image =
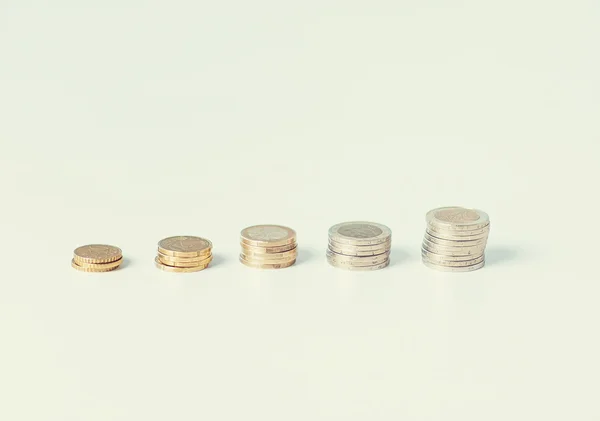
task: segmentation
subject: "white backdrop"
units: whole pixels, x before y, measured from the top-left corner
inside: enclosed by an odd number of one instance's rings
[[[595,420],[600,416],[596,398],[600,383],[598,217],[600,82],[600,5],[594,1],[350,1],[332,0],[282,1],[0,0],[0,180],[2,191],[0,252],[4,260],[0,280],[0,419],[13,421],[202,420]],[[419,249],[428,209],[451,204],[484,209],[493,221],[485,269],[469,274],[440,274],[421,265]],[[392,266],[374,273],[350,273],[329,267],[324,256],[329,226],[353,218],[387,224],[393,231]],[[239,230],[258,223],[285,224],[297,230],[300,252],[298,265],[281,271],[255,271],[237,262]],[[164,236],[200,235],[213,240],[216,257],[211,269],[195,274],[166,274],[153,267],[156,244]],[[115,273],[82,275],[70,267],[71,252],[79,245],[100,242],[121,246],[128,262]]]

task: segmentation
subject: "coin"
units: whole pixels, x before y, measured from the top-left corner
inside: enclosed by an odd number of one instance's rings
[[[119,267],[119,265],[106,268],[102,268],[86,267],[78,265],[74,258],[73,260],[72,258],[71,265],[74,269],[75,269],[79,271],[86,272],[94,272],[96,273],[113,271]]]
[[[108,263],[120,259],[122,256],[122,252],[120,248],[114,246],[99,244],[92,244],[79,247],[74,250],[74,260],[78,263]]]
[[[461,256],[466,257],[473,255],[480,255],[485,251],[485,247],[479,247],[475,248],[471,247],[440,248],[433,245],[425,239],[422,244],[422,248],[430,252],[437,254],[448,256],[457,257]]]
[[[83,268],[92,269],[114,269],[121,265],[123,262],[123,258],[119,258],[121,259],[111,262],[107,263],[85,263],[81,262],[81,263],[77,262],[74,258],[73,260],[77,265]]]
[[[426,220],[429,224],[441,227],[450,227],[454,230],[476,230],[484,227],[489,224],[489,216],[485,212],[475,209],[469,209],[461,207],[444,207],[435,209],[427,213]]]
[[[296,258],[298,253],[296,248],[289,251],[278,253],[257,253],[243,249],[241,254],[245,256],[250,260],[258,260],[256,261],[266,260],[287,259]]]
[[[440,238],[451,237],[447,239],[455,239],[459,240],[464,239],[468,240],[471,239],[476,239],[488,235],[490,230],[490,226],[489,224],[482,228],[474,230],[455,230],[451,228],[442,228],[435,225],[428,224],[426,228]]]
[[[284,246],[296,242],[296,232],[290,228],[278,225],[257,225],[255,226],[247,227],[241,231],[241,243],[252,246],[265,247]]]
[[[389,240],[391,235],[391,230],[384,225],[371,222],[359,221],[353,222],[345,222],[332,226],[329,230],[329,238],[337,243],[341,243],[351,245],[373,245],[383,243]]]
[[[241,256],[240,257],[240,262],[247,266],[258,269],[280,269],[288,267],[293,265],[296,261],[295,259],[292,260],[284,263],[268,264],[250,262],[246,260]]]
[[[335,241],[330,238],[329,241],[329,246],[340,249],[349,249],[359,251],[378,251],[382,250],[389,249],[391,245],[391,238],[381,243],[372,245],[349,245],[344,243],[340,243]]]
[[[199,264],[209,258],[212,258],[212,254],[210,250],[208,253],[200,256],[192,257],[177,257],[173,256],[165,255],[159,252],[157,255],[161,261],[166,262],[164,264],[177,266],[177,263],[194,263]]]
[[[289,258],[280,259],[282,258],[266,259],[254,259],[243,254],[239,254],[239,258],[251,264],[284,264],[293,260],[294,261],[296,260],[296,256],[293,256]]]
[[[298,245],[295,243],[288,244],[283,246],[265,247],[252,246],[242,243],[240,243],[242,250],[251,252],[268,254],[271,253],[279,253],[294,250]]]
[[[421,249],[421,255],[425,257],[434,263],[451,266],[453,265],[457,266],[462,264],[459,263],[464,263],[465,266],[470,264],[467,262],[478,263],[474,260],[483,260],[484,254],[475,255],[467,256],[447,256],[441,255],[427,251],[428,250]]]
[[[480,263],[471,266],[453,267],[444,266],[436,264],[430,262],[423,258],[423,264],[428,267],[439,271],[450,272],[468,272],[476,270],[482,268],[485,264],[485,260]]]
[[[364,257],[371,256],[375,256],[383,254],[389,251],[389,247],[376,250],[364,251],[348,248],[341,249],[334,247],[330,244],[328,247],[329,250],[338,254],[349,256]]]
[[[333,260],[337,263],[341,264],[360,265],[374,265],[382,263],[389,259],[390,253],[385,253],[380,255],[374,256],[359,257],[355,256],[350,256],[340,255],[335,253],[328,250],[325,255],[330,259]]]
[[[370,266],[355,266],[343,265],[339,265],[332,261],[333,260],[328,259],[328,261],[333,267],[354,271],[369,271],[382,269],[388,266],[389,264],[389,260],[388,260],[384,263],[376,265]]]
[[[182,273],[187,273],[200,271],[206,269],[208,266],[208,264],[200,266],[188,267],[178,267],[162,264],[157,256],[155,262],[156,267],[162,270],[167,272]]]
[[[161,240],[158,245],[158,250],[161,254],[178,257],[198,257],[209,253],[212,248],[212,243],[208,240],[200,237],[188,236],[174,236],[176,237],[171,237]]]
[[[160,255],[157,258],[159,262],[163,264],[168,266],[186,268],[190,267],[207,266],[212,260],[212,255],[205,259],[200,261],[175,261],[163,259]]]
[[[458,246],[458,245],[466,247],[473,246],[483,245],[484,247],[487,242],[487,238],[477,240],[463,241],[448,240],[442,239],[432,236],[430,232],[426,230],[424,238],[430,242],[438,245],[445,246]]]
[[[483,239],[487,239],[489,235],[489,231],[487,231],[482,234],[472,235],[455,235],[454,232],[448,232],[447,230],[444,232],[436,231],[430,224],[426,230],[434,237],[446,240],[455,241],[474,241]],[[462,231],[455,231],[461,234],[462,234]]]

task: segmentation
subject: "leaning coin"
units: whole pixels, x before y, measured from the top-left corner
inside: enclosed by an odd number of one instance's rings
[[[329,230],[329,239],[337,243],[342,243],[352,245],[371,245],[383,243],[389,240],[391,236],[391,230],[384,225],[376,223],[363,221],[357,221],[353,222],[345,222],[332,226]]]
[[[465,247],[483,245],[487,244],[487,238],[476,240],[467,241],[449,240],[442,239],[434,236],[428,231],[426,231],[424,237],[424,238],[433,243],[438,245],[445,246],[461,246]]]
[[[455,267],[470,266],[481,262],[486,259],[484,255],[479,256],[475,258],[467,260],[459,260],[459,261],[443,259],[438,258],[426,253],[422,253],[422,258],[424,258],[430,262],[436,264],[444,266]]]
[[[454,230],[474,230],[482,228],[489,224],[489,216],[483,211],[475,209],[469,209],[461,207],[446,207],[434,209],[426,214],[426,221],[430,224],[440,227],[450,227]]]
[[[382,254],[389,252],[390,248],[386,246],[386,247],[378,249],[363,251],[361,249],[349,247],[343,248],[338,248],[333,246],[329,242],[328,249],[335,253],[344,255],[349,256],[374,256]]]
[[[450,240],[463,241],[480,240],[478,239],[487,238],[489,234],[489,230],[486,230],[480,233],[478,231],[459,231],[441,230],[432,225],[428,225],[427,230],[434,236],[438,238]],[[478,232],[477,234],[469,234],[473,232]]]
[[[293,265],[296,261],[295,259],[284,263],[270,264],[255,263],[249,262],[240,256],[240,262],[246,266],[258,269],[280,269],[289,267]]]
[[[169,237],[162,240],[158,243],[158,250],[161,254],[178,257],[198,257],[209,253],[212,248],[212,243],[208,240],[200,237],[190,236],[176,236],[172,237]]]
[[[155,259],[155,264],[157,268],[167,272],[182,273],[197,272],[206,269],[208,266],[208,264],[202,266],[188,267],[178,267],[162,264],[157,256]]]
[[[284,226],[276,225],[257,225],[243,229],[240,234],[242,243],[251,246],[265,247],[284,246],[296,242],[296,232],[292,229]]]
[[[70,265],[75,269],[79,271],[86,272],[92,272],[96,273],[113,271],[119,267],[119,265],[106,268],[100,268],[88,267],[80,266],[73,258]]]
[[[427,239],[423,239],[422,247],[431,252],[438,254],[452,256],[467,256],[475,254],[482,254],[485,250],[485,245],[481,246],[461,247],[440,246],[430,242]]]
[[[372,266],[354,266],[342,265],[338,265],[334,262],[328,259],[328,262],[334,267],[352,271],[370,271],[382,269],[388,266],[389,264],[389,260],[381,264],[376,265]]]
[[[343,243],[338,242],[330,238],[328,242],[333,248],[344,249],[350,249],[358,251],[378,251],[382,249],[389,249],[391,246],[391,236],[389,239],[381,243],[376,244],[372,245],[350,245]]]
[[[437,264],[431,263],[423,258],[423,264],[428,267],[432,269],[445,272],[468,272],[476,270],[482,268],[485,264],[485,260],[480,263],[476,264],[472,266],[460,267],[454,267],[442,266]]]
[[[74,260],[78,263],[109,263],[117,260],[122,257],[122,252],[120,248],[114,246],[99,244],[92,244],[79,247],[74,250]]]
[[[240,243],[242,250],[257,253],[263,253],[267,254],[272,253],[277,253],[289,251],[293,250],[297,247],[297,243],[292,243],[282,246],[264,247],[252,246],[242,243]]]
[[[160,255],[156,257],[160,263],[164,265],[175,267],[184,268],[190,268],[202,266],[207,266],[212,260],[212,255],[208,258],[201,261],[194,261],[190,262],[182,261],[171,261],[163,259]]]

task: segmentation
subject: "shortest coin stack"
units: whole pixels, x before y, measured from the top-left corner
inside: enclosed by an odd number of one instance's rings
[[[329,238],[328,249],[326,253],[328,261],[332,266],[349,270],[358,271],[366,271],[382,269],[388,267],[391,247],[391,230],[387,227],[377,223],[357,221],[358,222],[348,222],[335,225],[329,229]]]
[[[259,225],[246,228],[242,230],[240,235],[241,253],[239,257],[241,263],[247,266],[260,269],[279,269],[291,266],[296,262],[297,254],[296,232],[292,229],[287,227],[276,225]]]
[[[485,264],[485,252],[490,226],[489,217],[484,211],[459,207],[446,207],[432,210],[426,216],[427,226],[421,250],[423,263],[433,269],[449,272],[465,272],[472,271],[482,268]]]
[[[122,252],[120,248],[108,245],[93,244],[91,245],[82,246],[74,250],[74,256],[71,263],[72,267],[79,271],[88,272],[108,272],[117,269],[123,261]]]
[[[161,240],[158,244],[158,253],[155,262],[157,268],[169,272],[183,273],[188,272],[196,272],[207,268],[212,259],[212,243],[208,240],[203,238],[191,236],[176,236]]]

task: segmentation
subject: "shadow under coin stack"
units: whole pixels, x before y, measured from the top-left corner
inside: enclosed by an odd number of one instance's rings
[[[241,236],[240,240],[241,246],[240,262],[247,266],[260,269],[279,269],[288,267],[296,263],[297,251],[296,232],[290,228],[277,225],[258,225],[246,228],[241,231]]]
[[[472,271],[482,268],[485,264],[485,252],[490,226],[488,215],[483,211],[458,207],[446,207],[432,210],[426,216],[427,226],[422,246],[422,260],[425,265],[436,270],[451,272],[465,272]]]
[[[155,263],[158,268],[165,271],[181,273],[190,272],[196,272],[207,268],[212,260],[212,243],[208,240],[203,238],[191,236],[177,236],[167,238],[160,241],[158,245],[158,254],[155,259]]]
[[[388,266],[391,247],[391,230],[387,227],[383,225],[375,223],[357,221],[359,222],[348,222],[335,225],[329,229],[329,241],[327,253],[326,253],[328,261],[332,266],[349,270],[358,271],[365,271],[382,269]]]
[[[73,258],[71,263],[72,267],[79,271],[88,272],[108,272],[117,269],[123,262],[122,252],[120,248],[108,245],[93,244],[80,247],[75,249]]]

